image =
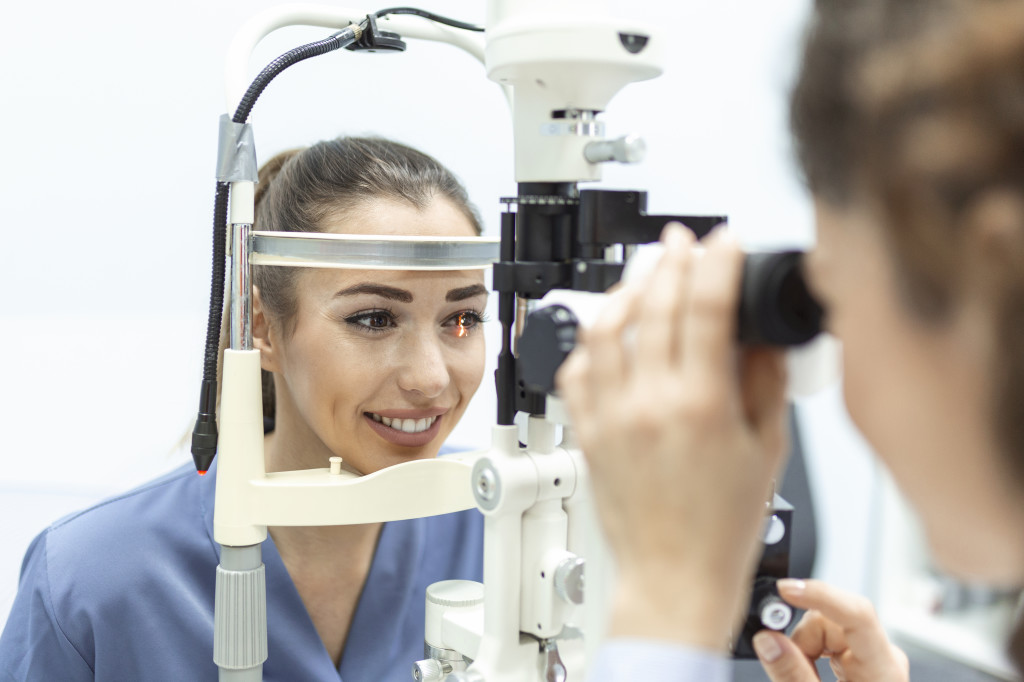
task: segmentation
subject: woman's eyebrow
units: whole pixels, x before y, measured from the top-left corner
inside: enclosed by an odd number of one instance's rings
[[[371,283],[360,283],[339,291],[335,295],[336,297],[368,294],[405,303],[411,303],[413,300],[413,294],[406,290],[379,284]]]
[[[482,284],[475,284],[474,285],[453,289],[446,294],[446,302],[455,302],[460,301],[480,295],[485,295],[489,292]]]

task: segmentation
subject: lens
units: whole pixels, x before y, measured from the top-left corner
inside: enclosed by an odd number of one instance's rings
[[[744,264],[742,292],[738,313],[739,341],[746,344],[785,346],[801,345],[813,339],[821,330],[823,309],[809,292],[802,270],[803,253],[795,251],[748,254]]]

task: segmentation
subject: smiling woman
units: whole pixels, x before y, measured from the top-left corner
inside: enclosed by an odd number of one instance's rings
[[[425,272],[310,269],[296,272],[286,279],[269,279],[266,268],[256,276],[257,288],[254,304],[254,346],[260,349],[264,370],[273,374],[275,432],[267,437],[268,471],[318,467],[333,453],[361,474],[403,461],[433,456],[455,426],[481,381],[484,364],[483,335],[474,332],[482,317],[487,294],[481,271]],[[369,196],[323,216],[319,223],[326,231],[362,234],[469,236],[478,233],[470,214],[449,196],[424,193],[418,206],[405,199]],[[287,172],[272,183],[270,193],[287,191]],[[275,290],[267,297],[267,287],[290,286],[290,291]],[[258,202],[257,226],[266,217]],[[291,305],[270,305],[284,300]]]
[[[479,327],[487,295],[479,272],[432,272],[312,270],[301,274],[298,307],[291,320],[272,320],[258,299],[254,307],[254,345],[260,349],[264,368],[275,375],[275,432],[267,437],[268,465],[272,471],[321,466],[334,453],[360,473],[369,473],[400,461],[433,456],[459,420],[481,380],[484,363],[483,336]]]
[[[256,266],[253,273],[253,343],[260,351],[264,377],[265,453],[267,471],[319,468],[338,455],[350,470],[364,475],[404,461],[436,457],[481,382],[486,360],[482,327],[487,294],[481,271],[383,271]],[[0,668],[18,679],[217,679],[212,657],[214,589],[218,556],[211,538],[215,466],[201,479],[190,464],[167,477],[56,524],[36,539],[26,558],[19,593],[0,643]],[[475,509],[443,516],[390,523],[328,527],[271,527],[262,551],[266,570],[270,657],[264,666],[265,679],[391,680],[408,678],[411,663],[422,657],[425,588],[440,579],[482,579],[482,518]],[[458,180],[435,160],[411,148],[382,139],[342,138],[279,154],[261,168],[254,227],[259,230],[407,236],[468,237],[480,235],[479,221]],[[172,626],[147,629],[153,613],[172,620]]]

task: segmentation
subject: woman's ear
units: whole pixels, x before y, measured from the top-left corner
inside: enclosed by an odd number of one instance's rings
[[[262,303],[259,289],[254,286],[252,300],[252,327],[253,347],[260,351],[261,366],[263,370],[271,372],[279,371],[280,360],[278,356],[281,346],[280,342],[279,327],[272,318]]]

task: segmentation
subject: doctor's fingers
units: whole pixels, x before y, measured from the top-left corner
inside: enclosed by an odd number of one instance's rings
[[[843,653],[848,647],[846,637],[842,627],[826,618],[821,612],[813,609],[805,613],[792,633],[790,639],[799,650],[808,658],[813,660],[822,657],[829,657]]]
[[[819,682],[820,678],[812,659],[805,656],[793,642],[782,633],[764,630],[756,634],[753,639],[753,645],[763,668],[772,682]]]
[[[586,378],[588,388],[596,393],[590,400],[604,401],[610,391],[612,395],[620,394],[626,381],[631,359],[624,340],[625,329],[633,322],[637,314],[638,288],[625,286],[610,293],[601,313],[591,327],[580,330],[578,341],[586,350],[587,365]]]
[[[889,655],[884,659],[866,659],[858,655],[852,648],[830,659],[830,666],[838,682],[909,682],[909,661],[905,653],[894,645],[889,645]]]
[[[644,297],[638,301],[639,311],[636,327],[636,348],[637,368],[639,373],[663,375],[668,367],[679,362],[681,337],[689,292],[692,263],[696,255],[693,248],[695,239],[691,231],[678,223],[669,223],[663,231],[661,240],[665,247],[661,257],[654,269],[640,284],[644,291]]]
[[[587,348],[580,343],[570,354],[556,372],[555,380],[557,393],[564,401],[570,413],[575,427],[579,433],[581,428],[585,431],[588,427],[588,421],[593,415],[593,406],[590,400],[589,380],[590,360]]]
[[[779,580],[777,586],[780,594],[786,602],[799,608],[818,610],[826,620],[841,628],[848,648],[858,659],[877,667],[878,680],[900,679],[892,677],[893,669],[892,647],[871,602],[863,596],[849,593],[817,580]]]
[[[738,390],[736,379],[735,354],[736,323],[743,255],[738,245],[725,229],[720,228],[704,241],[707,250],[694,265],[694,269],[683,337],[683,373],[688,389],[708,398],[709,404],[732,398]]]

